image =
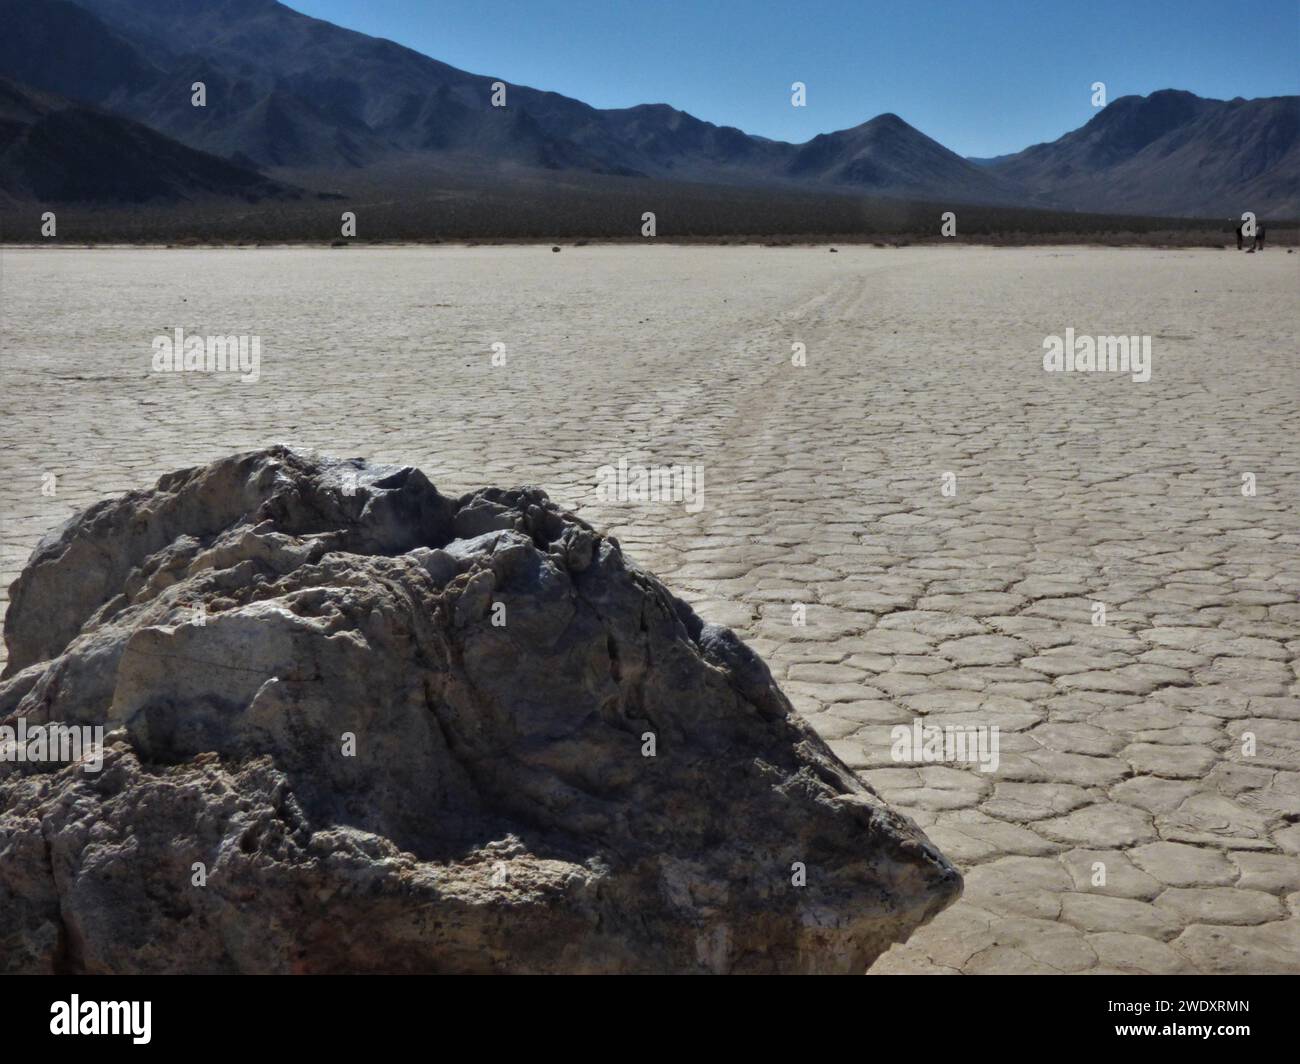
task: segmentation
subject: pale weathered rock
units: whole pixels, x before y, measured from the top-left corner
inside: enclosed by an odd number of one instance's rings
[[[165,476],[154,489],[96,505],[41,542],[11,592],[0,723],[104,725],[104,766],[0,762],[0,970],[87,972],[569,971],[858,972],[958,897],[961,877],[913,823],[887,809],[793,712],[762,662],[728,630],[705,624],[608,538],[554,507],[538,489],[484,489],[456,500],[441,496],[418,470],[316,459],[277,447]]]

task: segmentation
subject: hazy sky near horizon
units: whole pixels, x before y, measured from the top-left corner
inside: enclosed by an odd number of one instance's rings
[[[1093,117],[1091,83],[1104,81],[1108,99],[1176,87],[1219,99],[1300,93],[1300,3],[1295,0],[865,0],[479,0],[284,0],[289,7],[340,25],[395,41],[461,69],[567,95],[601,108],[665,102],[708,121],[795,143],[890,111],[962,155],[993,156],[1055,138]],[[807,85],[807,107],[791,107],[791,83]]]

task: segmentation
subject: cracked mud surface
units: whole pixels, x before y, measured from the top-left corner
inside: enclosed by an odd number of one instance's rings
[[[794,703],[874,789],[918,822],[967,877],[964,899],[877,962],[872,972],[1300,972],[1300,505],[1300,374],[1296,295],[1300,256],[1205,251],[928,248],[566,248],[323,250],[4,251],[3,584],[8,585],[41,535],[76,510],[170,470],[275,441],[420,466],[443,491],[534,482],[620,542],[710,621],[733,626],[764,656]],[[261,381],[150,373],[150,340],[175,329],[262,336]],[[1042,372],[1042,339],[1072,326],[1078,334],[1143,333],[1153,336],[1152,379]],[[890,758],[890,726],[914,720],[1000,727],[1000,766],[898,764]],[[598,503],[596,469],[619,462],[704,465],[704,507]],[[807,344],[807,366],[791,366],[791,343]],[[494,341],[506,343],[507,366],[490,364]],[[55,496],[41,495],[42,474],[58,476]],[[956,474],[956,496],[941,493],[943,473]],[[1106,626],[1092,625],[1095,602],[1106,605]],[[793,625],[793,605],[806,605],[806,626]]]

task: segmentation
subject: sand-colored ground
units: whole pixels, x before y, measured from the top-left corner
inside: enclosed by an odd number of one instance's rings
[[[1300,254],[1162,250],[914,248],[683,248],[646,246],[297,250],[5,250],[2,257],[3,583],[11,582],[40,535],[80,507],[176,468],[275,441],[421,466],[443,490],[534,482],[619,539],[708,618],[737,627],[765,656],[793,701],[882,795],[917,819],[968,876],[964,899],[874,966],[878,972],[1300,971],[1300,367]],[[180,327],[195,332],[261,336],[260,381],[151,372],[151,339]],[[999,769],[892,761],[889,726],[919,717],[933,723],[1000,727]],[[1043,372],[1043,338],[1075,334],[1149,334],[1154,345],[1152,378]],[[620,462],[703,464],[703,505],[598,503],[597,469]],[[793,343],[806,344],[807,365],[792,365]],[[505,343],[505,366],[492,365],[493,343]]]

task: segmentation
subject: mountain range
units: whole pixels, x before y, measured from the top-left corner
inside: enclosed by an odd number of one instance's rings
[[[892,113],[794,145],[708,123],[663,103],[602,110],[556,93],[507,83],[505,107],[492,106],[494,77],[465,72],[397,44],[307,17],[273,0],[0,0],[0,76],[10,80],[0,118],[0,148],[0,191],[52,200],[59,194],[106,202],[200,198],[207,195],[290,196],[301,183],[317,188],[398,167],[458,168],[505,181],[520,173],[572,172],[621,178],[854,194],[935,202],[1180,216],[1228,216],[1248,209],[1274,217],[1300,217],[1300,96],[1220,101],[1172,90],[1116,99],[1080,128],[1053,142],[994,159],[964,159]],[[33,130],[61,115],[62,135],[74,137],[73,114],[88,138],[125,128],[121,152],[86,153],[79,175],[66,148],[35,137]],[[189,182],[184,173],[198,164],[185,150],[220,158],[228,170]],[[136,184],[129,176],[156,155],[165,176]],[[193,107],[191,85],[205,85],[206,106]]]

